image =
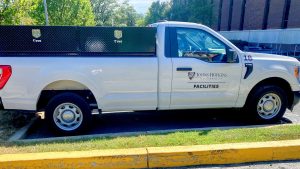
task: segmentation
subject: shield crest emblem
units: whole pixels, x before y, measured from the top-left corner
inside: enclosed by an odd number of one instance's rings
[[[195,76],[195,72],[188,72],[188,76],[191,81]]]
[[[122,37],[122,30],[115,30],[114,33],[115,38],[117,39],[121,39]]]
[[[35,38],[40,38],[41,37],[41,33],[40,29],[32,29],[32,36]]]

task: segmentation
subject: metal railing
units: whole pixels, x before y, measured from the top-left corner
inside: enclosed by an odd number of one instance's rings
[[[219,33],[231,41],[236,45],[242,50],[247,51],[251,51],[264,53],[268,53],[284,55],[293,56],[300,59],[300,29],[273,29],[269,30],[254,30],[232,31],[222,31]]]

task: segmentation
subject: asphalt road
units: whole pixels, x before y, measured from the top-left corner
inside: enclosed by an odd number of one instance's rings
[[[213,127],[242,126],[259,125],[246,118],[245,117],[242,111],[218,109],[219,110],[207,110],[185,111],[174,111],[154,112],[156,111],[138,112],[112,113],[106,114],[99,116],[95,116],[92,123],[90,129],[85,135],[116,133],[129,132],[136,132],[151,131],[162,130],[185,129],[191,129]],[[28,135],[25,139],[31,139],[46,138],[57,137],[57,134],[52,132],[52,131],[49,127],[44,120],[38,120],[36,124],[31,128]],[[281,121],[276,122],[275,124],[298,123],[300,124],[300,104],[295,107],[294,112],[287,111],[284,117]]]
[[[280,161],[278,162],[271,162],[253,163],[243,164],[229,165],[225,165],[209,166],[211,165],[205,166],[186,167],[172,168],[168,168],[171,169],[204,169],[208,168],[213,169],[251,169],[300,169],[300,161]]]

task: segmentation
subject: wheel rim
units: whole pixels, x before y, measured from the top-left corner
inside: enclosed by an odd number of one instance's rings
[[[56,107],[53,114],[53,119],[56,125],[56,126],[65,131],[71,131],[76,129],[82,124],[83,118],[83,114],[80,108],[74,104],[70,103],[63,103]]]
[[[281,99],[277,94],[273,93],[267,93],[269,94],[265,94],[259,101],[257,105],[257,111],[260,117],[264,119],[271,119],[275,117],[279,112],[281,108],[282,104]]]

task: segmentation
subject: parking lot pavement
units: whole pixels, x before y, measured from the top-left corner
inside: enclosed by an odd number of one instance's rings
[[[100,116],[95,116],[89,130],[85,135],[102,134],[114,133],[131,132],[138,132],[162,130],[185,129],[194,129],[212,127],[244,126],[259,125],[244,117],[243,111],[218,109],[219,110],[205,110],[183,111],[168,111],[158,112],[154,111],[136,112],[112,113],[104,114]],[[30,130],[27,137],[24,139],[30,139],[45,138],[56,137],[57,135],[49,128],[44,120],[38,120],[34,126]],[[287,112],[282,120],[275,124],[300,123],[300,105],[295,107],[294,112],[287,111]]]
[[[270,162],[252,163],[245,164],[227,165],[208,166],[201,166],[195,167],[197,166],[191,167],[187,167],[169,168],[170,169],[207,169],[205,168],[214,169],[299,169],[300,167],[300,161],[280,161],[278,162]]]

